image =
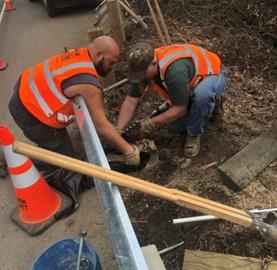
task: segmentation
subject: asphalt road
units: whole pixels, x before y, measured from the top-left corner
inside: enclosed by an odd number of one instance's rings
[[[13,2],[16,8],[16,11],[5,12],[0,28],[0,57],[8,63],[8,68],[0,73],[0,123],[8,126],[18,139],[23,141],[27,141],[14,123],[9,114],[7,106],[10,97],[15,83],[21,72],[25,69],[50,56],[60,52],[66,47],[69,49],[86,46],[88,41],[87,36],[87,30],[90,26],[91,11],[87,8],[73,9],[58,17],[54,18],[49,18],[41,2],[36,2],[32,3],[27,0],[18,0]],[[51,244],[58,240],[69,237],[77,237],[82,230],[88,230],[87,241],[94,247],[100,258],[103,269],[111,270],[116,269],[116,263],[113,257],[109,240],[105,229],[104,222],[99,205],[97,195],[95,190],[87,192],[81,196],[80,201],[81,206],[76,213],[64,220],[57,222],[41,235],[36,237],[29,236],[10,220],[9,215],[11,211],[17,204],[10,178],[0,179],[0,270],[20,270],[29,269],[32,262],[41,252]]]

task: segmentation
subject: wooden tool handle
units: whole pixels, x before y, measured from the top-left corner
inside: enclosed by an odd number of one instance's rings
[[[164,187],[150,182],[145,181],[135,177],[127,175],[86,162],[63,155],[28,144],[16,141],[13,143],[13,150],[16,152],[41,161],[76,172],[82,174],[97,178],[101,180],[107,181],[117,185],[149,194],[173,202],[178,205],[185,207],[207,214],[213,215],[222,219],[248,227],[252,224],[252,218],[244,211],[231,207],[181,191]]]
[[[163,28],[165,35],[165,36],[167,43],[171,43],[170,35],[169,34],[166,24],[164,20],[164,18],[161,11],[160,7],[157,0],[154,0],[154,5],[155,3],[157,13]]]
[[[162,43],[165,44],[166,42],[160,27],[156,16],[149,0],[146,0],[149,10],[155,26],[160,38]]]

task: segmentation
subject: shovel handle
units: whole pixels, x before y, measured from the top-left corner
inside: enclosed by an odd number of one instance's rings
[[[35,146],[20,142],[15,141],[13,145],[13,150],[16,152],[41,161],[76,172],[78,173],[97,178],[104,181],[111,182],[114,184],[142,192],[173,202],[178,205],[198,211],[205,214],[209,214],[231,222],[245,226],[250,227],[253,221],[252,217],[244,211],[228,206],[181,191],[164,187],[138,178],[100,167],[96,165],[63,155]]]

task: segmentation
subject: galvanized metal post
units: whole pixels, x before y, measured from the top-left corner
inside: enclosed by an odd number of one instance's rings
[[[115,257],[119,266],[119,269],[124,270],[147,270],[148,267],[138,242],[118,188],[110,183],[104,182],[94,178],[96,187],[98,193],[108,229],[110,234]],[[110,168],[98,136],[85,103],[82,97],[79,96],[74,98],[74,109],[78,126],[89,162],[106,168]]]

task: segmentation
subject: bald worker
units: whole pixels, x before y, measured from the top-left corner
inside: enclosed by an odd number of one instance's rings
[[[138,165],[140,162],[139,151],[135,146],[129,144],[122,138],[114,127],[109,121],[106,116],[103,103],[103,94],[102,87],[99,81],[99,76],[106,76],[110,71],[113,65],[119,61],[120,53],[119,48],[115,40],[108,36],[100,36],[93,41],[87,48],[80,48],[75,50],[71,50],[52,57],[38,64],[22,73],[15,86],[13,94],[9,103],[9,108],[10,112],[18,126],[22,129],[26,137],[41,147],[47,149],[69,156],[74,156],[72,144],[68,134],[66,128],[74,119],[72,100],[76,95],[81,95],[85,101],[98,134],[109,144],[122,153],[123,160],[126,165]],[[90,188],[93,184],[92,180],[82,175],[36,161],[34,161],[37,168],[42,172],[48,183],[71,196],[72,200],[77,203],[77,194],[84,189]]]

